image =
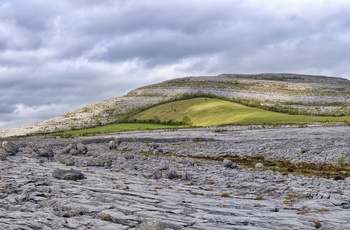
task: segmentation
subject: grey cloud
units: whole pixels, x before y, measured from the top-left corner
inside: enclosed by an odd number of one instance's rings
[[[1,102],[0,105],[0,114],[9,114],[13,112],[15,108],[15,106],[14,105],[9,103],[10,102]]]
[[[325,74],[350,78],[349,71],[350,61],[347,53],[350,45],[349,34],[350,28],[349,3],[345,1],[320,1],[316,2],[268,0],[264,1],[196,0],[191,2],[166,0],[142,1],[130,0],[126,1],[64,0],[54,2],[39,0],[20,0],[16,1],[2,0],[0,7],[0,128],[23,124],[58,115],[83,105],[124,94],[136,87],[175,77],[181,77],[189,75],[213,75],[223,73],[294,72],[317,74]]]
[[[209,7],[205,4],[197,5],[195,9],[190,3],[186,8],[181,1],[166,1],[138,2],[136,5],[134,1],[130,1],[122,7],[118,5],[104,10],[97,10],[87,17],[92,16],[89,23],[83,23],[81,29],[81,33],[90,33],[122,35],[128,34],[140,31],[153,31],[162,30],[181,31],[187,34],[194,34],[203,30],[210,26],[221,21],[228,19],[231,11],[223,5],[217,5],[215,4]]]

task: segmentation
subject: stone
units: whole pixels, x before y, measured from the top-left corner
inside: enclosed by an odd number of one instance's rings
[[[54,153],[52,149],[50,147],[46,146],[43,146],[39,147],[35,147],[34,150],[37,155],[41,157],[45,157],[49,158],[54,157]]]
[[[350,203],[342,203],[340,204],[341,208],[346,209],[350,209]]]
[[[108,147],[110,150],[115,149],[116,149],[117,146],[115,141],[111,141],[108,143]]]
[[[15,155],[18,151],[18,147],[12,142],[7,141],[3,141],[2,144],[2,148],[11,155]]]
[[[150,150],[152,151],[158,148],[159,148],[159,144],[153,143],[152,142],[149,146]]]
[[[165,228],[165,226],[160,222],[156,220],[152,219],[153,220],[146,220],[141,223],[141,224],[136,227],[136,230],[164,230]]]
[[[6,160],[6,159],[9,154],[8,152],[3,149],[0,149],[0,160]]]
[[[64,160],[65,165],[68,166],[74,166],[75,164],[75,160],[72,158],[68,158]]]
[[[255,168],[258,169],[263,169],[264,167],[265,166],[261,163],[259,162],[255,164]]]
[[[133,154],[125,154],[124,157],[126,160],[131,160],[135,158]]]
[[[77,150],[78,150],[79,154],[85,154],[89,151],[88,150],[87,146],[82,143],[78,143],[76,146]]]
[[[80,152],[76,149],[71,149],[69,152],[70,155],[78,155],[79,153]]]
[[[232,162],[232,161],[228,159],[224,159],[223,162],[223,166],[227,168],[237,168],[237,165]]]
[[[69,154],[72,149],[76,149],[76,145],[74,144],[69,144],[69,145],[65,147],[62,151],[62,153],[67,154]]]
[[[179,177],[179,176],[175,170],[173,169],[171,169],[166,172],[165,173],[165,177],[168,179],[175,179]]]
[[[102,167],[106,167],[106,168],[111,166],[113,163],[113,157],[109,155],[104,155],[106,156],[102,156],[94,157],[92,161],[93,161],[93,165],[96,166]]]
[[[85,178],[84,174],[79,171],[71,169],[72,170],[68,170],[56,169],[52,174],[54,178],[65,180],[80,180]]]
[[[158,155],[156,154],[160,154],[160,153],[159,149],[154,149],[153,152],[153,154]]]
[[[69,154],[72,155],[78,155],[79,153],[80,152],[76,149],[70,149]]]

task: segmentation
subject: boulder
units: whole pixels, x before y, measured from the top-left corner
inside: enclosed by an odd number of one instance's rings
[[[0,149],[0,160],[6,160],[6,159],[9,154],[8,152],[3,149]]]
[[[232,162],[232,161],[228,159],[224,159],[223,162],[223,166],[227,168],[237,168],[237,165]]]
[[[160,222],[156,220],[147,220],[143,221],[140,225],[136,227],[136,230],[164,230],[165,228],[165,226]]]
[[[80,152],[76,149],[70,149],[69,154],[72,155],[78,155],[79,153]]]
[[[84,174],[79,171],[71,169],[72,170],[68,170],[56,169],[52,174],[54,178],[65,180],[80,180],[85,178]]]
[[[5,151],[11,155],[15,155],[18,151],[18,147],[12,142],[7,141],[3,141],[2,143],[2,147]]]
[[[77,151],[78,149],[79,154],[85,154],[89,151],[88,150],[87,146],[82,143],[78,143],[76,146]]]
[[[117,146],[115,141],[111,141],[108,143],[108,147],[110,150],[115,149],[116,149]]]
[[[77,149],[75,144],[70,144],[62,150],[62,153],[65,154],[69,154],[72,149]]]
[[[41,157],[46,157],[50,158],[54,156],[54,153],[52,149],[48,146],[41,146],[39,147],[35,147],[34,150],[37,155]]]

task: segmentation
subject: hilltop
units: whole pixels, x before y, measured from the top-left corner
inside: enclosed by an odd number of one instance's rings
[[[114,123],[118,123],[126,121],[140,112],[148,108],[167,102],[188,98],[193,98],[205,95],[211,97],[216,97],[222,99],[229,99],[235,102],[245,105],[283,113],[307,115],[338,116],[350,115],[349,104],[350,106],[350,81],[342,78],[321,76],[290,74],[279,74],[267,73],[265,74],[252,74],[248,75],[240,74],[223,74],[216,76],[189,77],[173,79],[156,84],[146,86],[136,89],[121,97],[112,98],[98,103],[92,104],[70,112],[58,117],[28,125],[0,132],[0,136],[5,136],[26,135],[36,133],[47,133],[94,127]]]

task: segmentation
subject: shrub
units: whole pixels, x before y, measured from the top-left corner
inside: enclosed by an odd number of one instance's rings
[[[316,229],[317,229],[321,228],[321,224],[320,221],[316,220],[315,222],[314,220],[314,225]]]
[[[187,116],[183,116],[182,119],[182,123],[185,125],[191,126],[192,125],[191,120],[191,118]]]
[[[101,216],[101,220],[111,222],[112,220],[112,218],[110,214],[104,214]]]
[[[343,167],[347,162],[347,159],[345,155],[341,154],[340,154],[336,160],[336,162],[339,166]]]

